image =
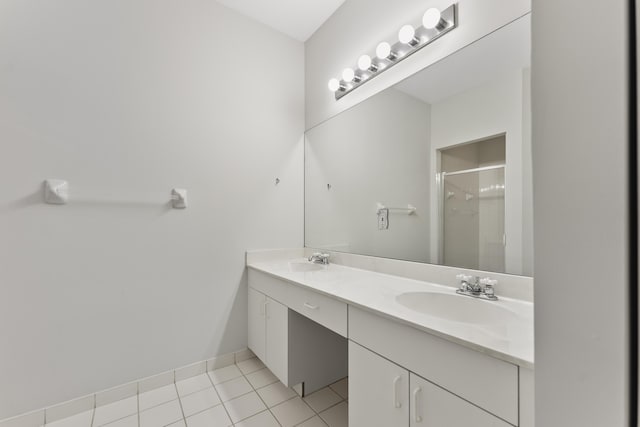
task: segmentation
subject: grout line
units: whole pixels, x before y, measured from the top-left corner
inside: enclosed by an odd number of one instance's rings
[[[97,405],[96,393],[93,396],[93,409],[90,426],[94,427],[93,426],[93,425],[95,418],[95,413]]]
[[[335,384],[343,380],[341,379],[323,388],[328,388],[340,397],[340,401],[326,408],[319,412],[315,411],[302,397],[302,399],[307,405],[314,413],[320,420],[323,424],[324,423],[327,427],[328,425],[321,416],[320,413],[328,410],[345,402],[348,404],[347,400],[342,397],[341,395],[331,388],[331,385]],[[312,395],[317,392],[321,391],[322,389],[315,391],[308,396]],[[306,420],[302,422],[305,422],[309,420]]]
[[[44,415],[42,419],[43,421],[42,426],[54,421],[47,421],[47,409],[50,409],[77,400],[85,399],[93,396],[93,409],[95,410],[97,407],[96,395],[101,392],[111,390],[111,388],[103,390],[101,390],[95,393],[91,393],[87,395],[78,397],[64,402],[60,402],[48,407],[40,408],[36,410],[20,414],[7,418],[0,419],[0,425],[6,421],[28,416],[35,412],[42,411]],[[176,381],[176,371],[186,367],[184,366],[175,369],[166,371],[138,379],[130,382],[135,382],[137,387],[137,394],[140,393],[139,387],[140,383],[154,377],[172,372],[174,384]],[[246,348],[245,349],[212,357],[211,359],[219,359],[233,354],[233,362],[219,367],[218,370],[235,364],[235,361],[238,354],[250,349]],[[193,365],[204,362],[208,371],[208,359],[190,364]],[[170,384],[166,384],[147,391],[151,391],[168,385]],[[70,417],[86,411],[82,411],[69,415]],[[247,360],[256,357],[254,356],[244,360]],[[121,401],[125,399],[117,399]],[[127,383],[121,385],[123,386],[127,384]],[[112,388],[120,387],[119,386],[113,387]]]
[[[96,427],[107,427],[112,424],[127,418],[131,417],[137,414],[128,414],[130,415],[123,416],[108,422],[109,423],[102,424],[98,426],[93,426]],[[94,418],[95,420],[95,416],[94,414]]]
[[[273,412],[272,412],[270,407],[266,403],[257,391],[258,389],[255,388],[251,382],[247,379],[245,374],[240,370],[240,372],[244,375],[245,379],[250,385],[253,391],[258,397],[260,399],[267,409],[266,409],[276,421],[277,424],[282,427],[282,425]],[[263,387],[262,388],[269,386],[267,385]]]
[[[271,410],[272,408],[267,405],[258,392],[260,390],[280,382],[278,381],[256,388],[248,379],[247,375],[266,369],[270,372],[266,367],[250,372],[246,374],[234,363],[242,375],[217,384],[220,385],[237,380],[242,377],[251,386],[251,391],[237,396],[224,402],[213,381],[207,369],[206,373],[193,376],[206,375],[208,380],[219,399],[220,403],[200,411],[193,415],[203,412],[221,405],[231,421],[230,414],[225,404],[230,401],[255,393],[264,405],[266,409],[243,419],[236,421],[239,423],[264,412],[269,412],[278,425],[282,427],[282,425],[275,415]],[[299,397],[314,415],[296,424],[298,426],[317,416],[324,425],[328,425],[320,415],[320,412],[315,411],[304,399],[296,394],[296,395],[273,406],[274,407],[279,406],[289,401]],[[173,383],[182,415],[182,421],[186,424],[186,416],[182,404],[181,399],[196,393],[208,390],[208,387],[182,396],[179,393],[175,379],[175,370],[173,371],[174,379]],[[140,396],[140,385],[137,381],[136,388],[137,421],[138,427],[140,427],[141,423]],[[322,412],[326,411],[345,402],[349,401],[343,397],[330,387],[335,384],[343,380],[342,378],[326,387],[331,390],[340,397],[340,401],[324,409]],[[93,408],[90,427],[94,427],[95,419],[95,412],[97,408],[97,401],[94,394]],[[145,409],[149,410],[168,403],[175,399],[166,401]],[[130,417],[132,414],[110,422],[112,423]],[[170,385],[169,383],[165,386],[157,387],[157,389]],[[44,415],[46,424],[46,410]],[[232,422],[233,425],[238,424]],[[156,390],[154,389],[148,391]],[[101,427],[109,426],[107,425]]]
[[[137,421],[138,427],[140,427],[140,382],[137,382],[136,385],[136,390],[137,410]]]
[[[181,397],[176,384],[174,383],[174,387],[178,396],[178,401],[182,415],[182,419],[186,426],[186,419],[183,407],[182,406]],[[175,372],[174,370],[174,374],[175,376]]]
[[[230,421],[234,424],[226,407],[217,389],[213,383],[213,381],[210,375],[209,376],[209,371],[207,371],[206,375],[213,388],[214,391],[218,397],[222,406]],[[234,355],[234,362],[235,360],[235,353]],[[185,422],[186,424],[186,420],[185,418]]]
[[[325,412],[332,408],[333,408],[343,403],[346,403],[346,400],[341,400],[341,401],[334,404],[330,406],[319,412],[316,412],[317,415],[322,419],[322,418],[320,415],[321,412]],[[313,408],[312,409],[313,411]]]
[[[158,407],[179,399],[179,393],[178,396],[174,399],[170,399],[170,400],[159,403],[144,409],[145,410],[140,411],[139,401],[139,397],[138,400],[138,408],[139,412],[145,412]],[[158,388],[162,388],[170,386],[172,384],[168,384],[166,385]],[[148,392],[153,391],[158,389],[151,389],[153,390],[148,390],[150,391]]]

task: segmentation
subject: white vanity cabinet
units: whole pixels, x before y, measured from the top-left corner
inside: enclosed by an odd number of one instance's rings
[[[248,296],[248,309],[249,313],[248,338],[249,347],[265,364],[282,383],[288,384],[288,308],[282,304],[249,287]]]
[[[349,427],[469,427],[510,427],[511,425],[474,405],[350,340],[349,348]]]
[[[349,427],[397,426],[409,426],[409,371],[350,341],[349,346]]]
[[[304,383],[305,394],[310,393],[349,375],[349,427],[533,427],[533,367],[508,353],[492,354],[484,347],[451,335],[441,336],[439,330],[384,313],[352,296],[334,296],[331,289],[300,285],[288,278],[249,268],[249,346],[287,387]],[[322,275],[323,284],[333,276]],[[487,332],[479,328],[471,330],[480,334]]]
[[[345,337],[347,329],[347,305],[323,295],[299,287],[265,274],[249,269],[248,305],[248,346],[286,387],[303,384],[304,394],[310,393],[347,376],[347,341]]]
[[[412,327],[354,307],[349,308],[349,330],[350,348],[358,344],[382,359],[391,361],[398,366],[410,372],[411,380],[410,397],[416,410],[414,399],[418,399],[417,412],[427,407],[432,407],[429,413],[420,416],[424,421],[417,421],[417,417],[413,415],[411,425],[435,427],[449,426],[453,427],[470,425],[479,426],[519,426],[519,371],[517,366],[435,336]],[[363,402],[360,407],[352,406],[352,410],[358,413],[377,406],[375,401]],[[367,375],[363,373],[358,377],[350,379],[350,387],[361,388],[355,383]],[[360,358],[360,352],[355,352],[354,357]],[[350,361],[350,366],[354,366],[358,361]],[[371,370],[368,375],[375,376],[376,372]],[[357,398],[350,393],[350,401]],[[469,425],[468,419],[477,420]],[[357,423],[351,427],[365,426]]]
[[[250,287],[249,286],[248,293],[248,346],[259,359],[266,360],[266,319],[265,315],[266,301],[266,296]]]
[[[410,427],[511,427],[511,425],[451,393],[416,375],[411,372],[410,377]]]

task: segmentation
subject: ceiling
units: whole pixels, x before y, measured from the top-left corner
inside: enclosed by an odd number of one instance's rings
[[[277,30],[295,39],[304,42],[343,4],[345,0],[216,0],[221,4]]]
[[[529,14],[473,43],[397,84],[395,88],[427,103],[433,104],[454,95],[482,85],[493,80],[498,76],[511,71],[530,67],[531,55],[531,20]]]

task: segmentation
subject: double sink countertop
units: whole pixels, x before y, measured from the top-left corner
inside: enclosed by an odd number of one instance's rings
[[[455,288],[407,278],[334,264],[325,265],[313,264],[302,258],[285,260],[250,262],[247,267],[311,290],[359,308],[367,310],[494,357],[526,368],[534,369],[533,303],[499,296],[499,301],[488,301],[455,294]]]

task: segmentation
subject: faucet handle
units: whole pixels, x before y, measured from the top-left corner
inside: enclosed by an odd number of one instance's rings
[[[498,282],[498,281],[489,277],[485,277],[480,280],[480,284],[484,285],[485,286],[495,286]]]
[[[481,284],[484,285],[483,293],[488,297],[492,298],[495,297],[495,291],[494,286],[499,282],[496,280],[492,279],[488,277],[481,279]]]
[[[468,292],[473,291],[473,287],[470,281],[473,277],[474,276],[463,274],[459,274],[455,277],[460,281],[460,285],[459,290],[463,292]]]
[[[456,278],[461,281],[465,282],[469,282],[472,278],[474,276],[462,274],[458,274],[457,276],[456,274]]]

